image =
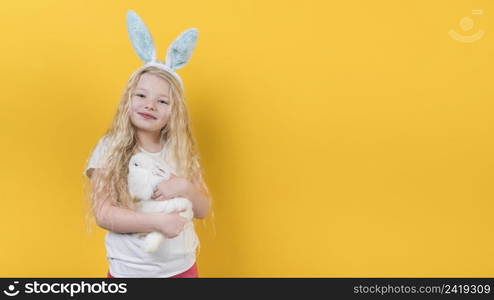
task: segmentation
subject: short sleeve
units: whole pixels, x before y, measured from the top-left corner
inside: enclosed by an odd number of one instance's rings
[[[83,175],[88,177],[89,179],[88,172],[91,169],[99,168],[102,166],[106,152],[105,152],[107,148],[107,136],[103,136],[98,142],[87,162],[85,170],[83,171]]]

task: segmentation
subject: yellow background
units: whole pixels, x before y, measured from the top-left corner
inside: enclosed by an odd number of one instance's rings
[[[492,1],[259,1],[44,1],[3,1],[0,6],[1,158],[1,235],[0,276],[104,277],[107,270],[103,237],[105,231],[93,225],[93,232],[86,232],[82,170],[93,147],[111,123],[120,95],[131,73],[142,64],[132,48],[125,26],[126,9],[135,10],[144,20],[154,38],[159,59],[164,59],[167,46],[184,28],[199,28],[199,41],[189,64],[179,71],[185,83],[187,102],[213,202],[215,217],[196,223],[202,246],[198,257],[199,275],[211,277],[301,277],[494,276],[493,170],[494,30]],[[466,35],[485,29],[485,36],[473,43],[464,43],[449,37],[450,29]],[[458,22],[466,16],[475,21],[472,29],[463,32]],[[478,8],[483,14],[471,14]]]

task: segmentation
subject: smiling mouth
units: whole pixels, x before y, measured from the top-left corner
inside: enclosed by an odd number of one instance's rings
[[[144,118],[147,119],[156,119],[155,117],[147,114],[141,113],[137,113],[140,115]]]

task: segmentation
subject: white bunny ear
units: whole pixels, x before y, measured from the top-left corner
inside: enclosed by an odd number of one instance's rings
[[[168,48],[166,57],[165,64],[173,70],[179,69],[186,65],[188,61],[189,61],[196,44],[198,33],[198,29],[192,28],[181,33]]]
[[[129,10],[127,13],[127,29],[134,49],[140,58],[145,62],[156,61],[156,53],[152,37],[149,31],[139,16],[133,11]]]

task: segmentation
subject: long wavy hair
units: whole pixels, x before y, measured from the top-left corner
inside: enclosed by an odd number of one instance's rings
[[[93,172],[91,179],[94,183],[91,196],[91,211],[94,215],[98,208],[95,199],[98,193],[104,191],[105,195],[115,200],[118,206],[135,210],[135,199],[129,194],[127,185],[128,165],[131,156],[139,151],[137,141],[136,129],[132,123],[130,116],[132,96],[141,77],[145,73],[153,74],[169,82],[169,99],[171,99],[171,114],[166,126],[160,130],[160,141],[164,146],[163,157],[170,165],[174,166],[178,176],[198,183],[203,193],[210,197],[210,193],[204,180],[203,173],[200,163],[200,159],[194,138],[191,129],[190,121],[185,102],[184,93],[179,83],[172,75],[154,66],[148,66],[136,70],[130,77],[123,93],[111,126],[106,132],[107,144],[106,157],[99,172]]]

